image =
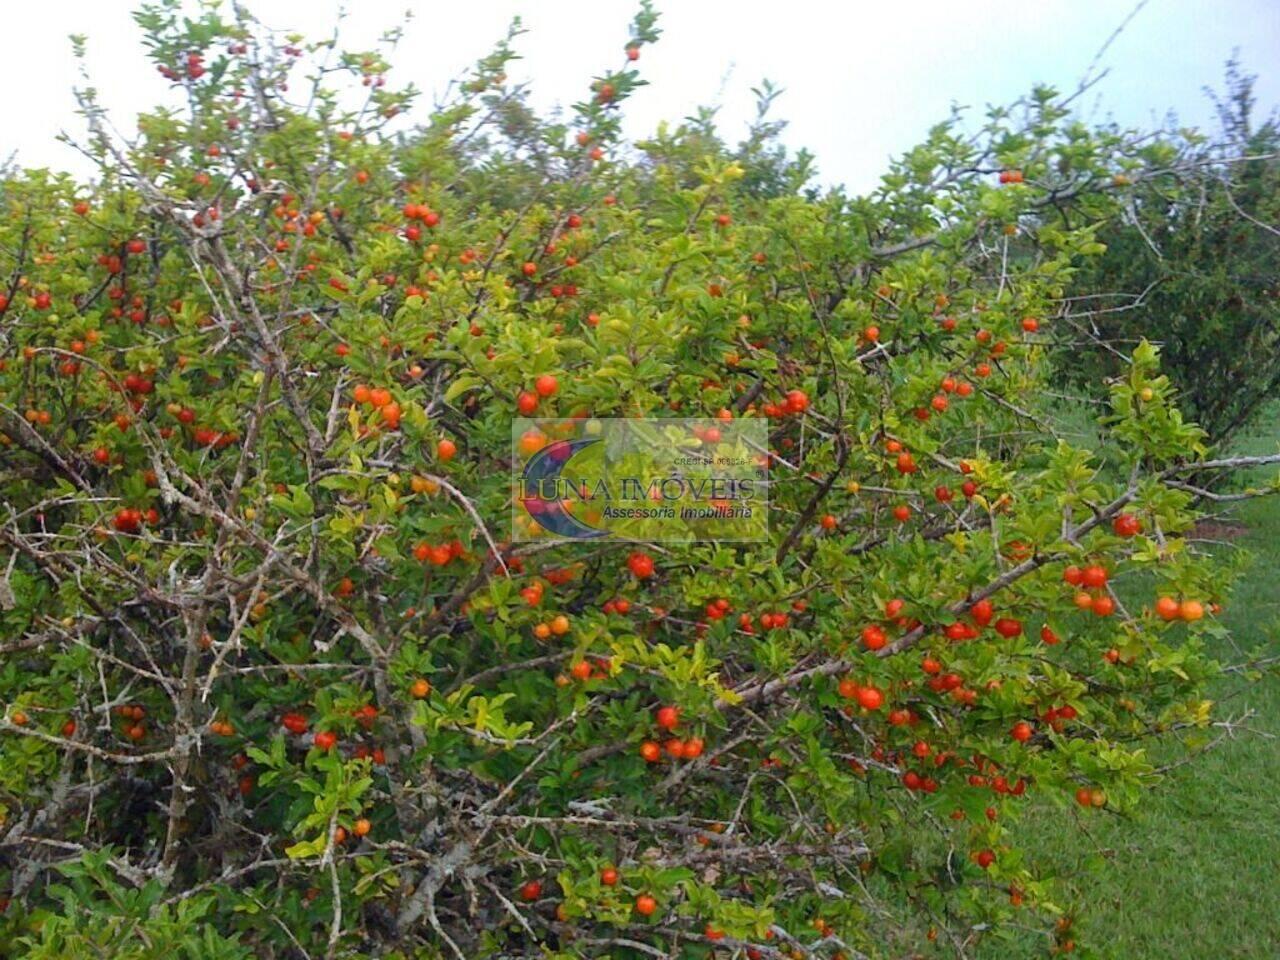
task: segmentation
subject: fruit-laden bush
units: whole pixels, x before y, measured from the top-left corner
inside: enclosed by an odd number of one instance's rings
[[[1160,345],[1164,368],[1179,391],[1179,408],[1202,427],[1217,447],[1254,421],[1268,401],[1280,397],[1280,288],[1275,269],[1280,249],[1280,122],[1274,114],[1258,120],[1253,95],[1253,78],[1228,65],[1226,93],[1218,102],[1221,130],[1212,140],[1192,133],[1176,144],[1188,169],[1176,182],[1146,181],[1130,188],[1127,216],[1110,220],[1097,234],[1107,253],[1085,263],[1075,281],[1073,301],[1062,311],[1069,321],[1058,327],[1065,344],[1060,369],[1075,387],[1097,388],[1106,378],[1125,374],[1127,356],[1119,346],[1147,339]]]
[[[274,36],[249,19],[183,18],[166,3],[140,14],[153,58],[186,105],[141,117],[135,138],[114,136],[89,90],[80,92],[101,177],[92,185],[38,171],[10,177],[2,187],[0,562],[3,953],[16,957],[898,956],[951,950],[1027,926],[1072,949],[1071,910],[1018,847],[1017,818],[1034,798],[1082,818],[1131,809],[1153,777],[1146,736],[1207,727],[1226,572],[1188,544],[1194,482],[1222,463],[1203,462],[1200,430],[1182,421],[1147,345],[1112,389],[1105,452],[1126,468],[1115,478],[1053,432],[1042,339],[1080,264],[1102,252],[1094,231],[1122,208],[1114,181],[1176,176],[1167,152],[1140,135],[1083,129],[1047,89],[968,134],[941,124],[865,198],[805,191],[808,161],[780,151],[764,118],[741,148],[727,148],[704,124],[667,129],[627,150],[617,119],[657,27],[643,8],[618,70],[601,75],[565,124],[540,119],[505,77],[506,43],[411,130],[412,92],[392,90],[384,57]],[[511,424],[515,416],[766,418],[772,451],[771,534],[764,544],[510,543]]]

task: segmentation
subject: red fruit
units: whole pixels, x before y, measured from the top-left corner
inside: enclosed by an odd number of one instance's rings
[[[633,46],[627,48],[626,52],[628,60],[633,62],[639,59],[640,53],[639,48]]]
[[[1204,614],[1204,609],[1203,604],[1195,600],[1183,600],[1179,606],[1179,615],[1182,620],[1189,622],[1197,621],[1203,618]]]
[[[975,858],[975,862],[983,869],[989,868],[996,858],[993,851],[987,849],[979,852]]]
[[[1087,807],[1092,806],[1092,791],[1086,787],[1080,787],[1075,792],[1075,800],[1080,806]]]
[[[943,666],[940,662],[932,657],[926,657],[922,662],[922,669],[926,674],[933,675],[939,674]]]
[[[600,879],[602,884],[606,886],[613,886],[617,884],[619,877],[618,871],[612,867],[606,867],[601,872]]]
[[[440,460],[447,462],[453,459],[457,451],[457,447],[453,440],[446,438],[439,441],[437,445],[437,454]]]
[[[1021,622],[1012,618],[1002,618],[996,621],[995,626],[997,633],[1006,638],[1012,638],[1021,634],[1023,629]]]
[[[847,678],[840,681],[838,685],[838,695],[845,699],[854,699],[858,697],[860,687],[852,680]]]
[[[1115,609],[1115,604],[1113,599],[1108,594],[1094,598],[1092,601],[1091,607],[1094,614],[1101,617],[1106,617],[1112,615]]]
[[[144,252],[146,248],[146,244],[143,240],[135,238],[129,241],[126,247],[128,252],[132,254],[140,254]]]
[[[640,747],[640,756],[647,762],[654,763],[661,759],[662,751],[660,745],[653,741],[644,741]]]
[[[536,900],[541,896],[542,888],[541,883],[536,880],[531,880],[522,885],[520,892],[521,899],[527,902],[531,902]]]
[[[655,912],[657,905],[656,901],[651,895],[643,894],[636,898],[635,903],[636,912],[646,917],[651,915]]]
[[[1055,645],[1061,641],[1057,635],[1047,624],[1041,627],[1040,635],[1041,639],[1046,645]]]
[[[977,493],[977,484],[971,480],[967,480],[962,485],[962,493],[967,498],[971,498]]]
[[[1091,565],[1081,570],[1081,581],[1084,586],[1093,589],[1098,589],[1102,587],[1107,583],[1108,577],[1107,571],[1102,567],[1097,565]]]
[[[525,262],[522,267],[523,274],[527,277],[531,277],[535,275],[537,271],[537,265],[532,262]]]
[[[1116,534],[1122,537],[1130,537],[1134,536],[1141,531],[1141,522],[1134,514],[1119,514],[1113,521],[1113,529]]]
[[[683,755],[684,759],[689,760],[695,759],[703,753],[705,745],[704,741],[700,738],[695,737],[688,740],[684,743]]]
[[[117,530],[121,532],[130,533],[137,532],[142,519],[142,515],[140,511],[126,508],[118,511],[113,520],[113,524]]]
[[[283,716],[281,723],[288,731],[296,735],[304,733],[307,729],[308,723],[305,717],[297,713],[288,713]]]
[[[556,377],[547,374],[538,377],[535,383],[535,389],[540,397],[549,397],[554,395],[558,389],[558,381]]]
[[[646,579],[653,575],[654,571],[654,563],[651,557],[644,553],[638,551],[632,553],[628,558],[627,564],[632,574],[639,579]]]
[[[1027,721],[1020,721],[1014,725],[1011,731],[1011,735],[1014,740],[1020,742],[1026,742],[1033,736],[1033,728]]]
[[[660,728],[667,730],[672,730],[679,724],[679,709],[674,706],[663,706],[658,709],[655,714],[655,721]]]
[[[866,686],[858,688],[857,698],[860,705],[865,709],[874,711],[880,709],[884,701],[883,693],[878,689],[872,686]]]
[[[1074,586],[1080,586],[1083,582],[1083,572],[1079,566],[1071,565],[1064,569],[1063,574],[1063,581]]]
[[[864,628],[861,633],[861,638],[864,645],[870,650],[878,650],[884,647],[887,643],[887,639],[883,630],[879,626],[871,625]]]
[[[1157,615],[1162,619],[1168,621],[1174,620],[1180,618],[1180,606],[1177,600],[1167,596],[1162,596],[1157,600],[1155,608]]]
[[[898,522],[906,522],[910,517],[910,508],[905,505],[898,505],[892,510],[893,515]]]
[[[519,394],[517,398],[517,408],[520,413],[527,416],[535,412],[539,404],[538,396],[532,392],[524,391]]]
[[[316,748],[327,751],[333,748],[337,742],[337,735],[330,731],[320,731],[315,734],[314,740],[314,744]]]
[[[584,660],[580,660],[573,664],[570,671],[572,676],[579,681],[585,681],[590,678],[592,671],[590,663]],[[642,747],[642,755],[645,753]]]
[[[787,411],[794,413],[801,413],[808,409],[810,402],[807,395],[803,390],[795,389],[788,392],[785,399]]]
[[[994,614],[994,608],[992,602],[988,599],[983,599],[974,603],[970,609],[974,622],[983,627],[989,625]]]

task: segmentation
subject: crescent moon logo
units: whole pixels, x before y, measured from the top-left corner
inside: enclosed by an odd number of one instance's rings
[[[522,491],[543,490],[542,481],[551,480],[553,485],[569,461],[585,448],[601,441],[600,437],[585,439],[563,440],[549,445],[536,452],[527,462],[522,475]],[[569,513],[560,498],[544,499],[538,496],[527,496],[521,502],[528,514],[541,526],[555,535],[576,539],[590,539],[608,535],[608,531],[584,524]]]

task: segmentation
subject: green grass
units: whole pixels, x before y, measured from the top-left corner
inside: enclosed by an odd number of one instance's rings
[[[1280,672],[1275,667],[1256,683],[1235,675],[1217,682],[1209,695],[1218,701],[1217,718],[1256,711],[1247,724],[1260,735],[1241,734],[1169,773],[1133,818],[1088,815],[1084,833],[1075,814],[1054,809],[1031,819],[1028,850],[1035,859],[1052,865],[1080,897],[1077,936],[1082,954],[1127,960],[1203,956],[1257,960],[1280,957],[1280,712]],[[1226,515],[1248,529],[1236,542],[1255,558],[1242,577],[1223,616],[1240,650],[1280,654],[1280,495],[1244,502]],[[1275,453],[1280,439],[1280,409],[1275,407],[1251,438],[1238,444],[1240,454]],[[1045,956],[1047,940],[1030,939],[1015,946],[991,944],[980,956],[995,958]],[[1075,872],[1074,866],[1097,854],[1109,861],[1100,873]],[[1151,752],[1158,762],[1180,756],[1174,750],[1157,745]],[[1240,658],[1230,649],[1222,651],[1224,662]]]

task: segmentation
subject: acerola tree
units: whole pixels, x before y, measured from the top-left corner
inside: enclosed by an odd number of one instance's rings
[[[1052,432],[1042,337],[1079,264],[1101,252],[1094,230],[1120,210],[1115,179],[1175,178],[1178,164],[1141,135],[1081,128],[1056,93],[1043,89],[969,136],[944,123],[866,198],[806,190],[809,158],[787,156],[762,117],[745,145],[727,148],[704,123],[665,130],[626,153],[618,122],[657,24],[643,6],[616,70],[599,76],[567,125],[539,118],[505,77],[506,42],[417,127],[406,127],[413,91],[391,89],[384,57],[271,34],[245,13],[182,18],[175,1],[139,13],[153,58],[186,105],[141,117],[135,139],[115,137],[88,90],[81,95],[102,177],[90,186],[39,171],[9,176],[0,194],[2,492],[0,793],[4,955],[19,957],[903,956],[1040,924],[1063,951],[1074,947],[1069,910],[1018,847],[1017,816],[1033,798],[1071,810],[1131,808],[1153,777],[1143,738],[1211,723],[1201,684],[1213,673],[1227,578],[1184,540],[1197,478],[1245,461],[1203,461],[1200,430],[1180,419],[1148,345],[1112,389],[1104,452],[1126,469],[1114,477]],[[508,543],[511,420],[517,416],[667,416],[768,417],[772,449],[771,540],[756,544]]]

